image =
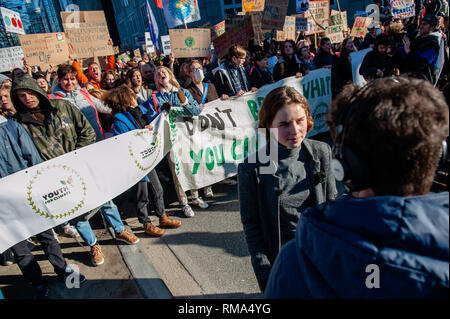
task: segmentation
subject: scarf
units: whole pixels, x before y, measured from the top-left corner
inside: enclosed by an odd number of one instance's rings
[[[131,115],[136,122],[139,128],[142,129],[147,125],[147,123],[146,119],[143,114],[140,108],[138,107],[127,107],[127,110]]]

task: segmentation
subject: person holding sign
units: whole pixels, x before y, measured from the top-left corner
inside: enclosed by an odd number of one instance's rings
[[[301,215],[306,209],[335,198],[337,192],[334,178],[331,171],[331,163],[332,153],[328,144],[306,138],[307,133],[313,129],[314,122],[310,114],[310,110],[307,99],[292,87],[282,86],[273,90],[265,97],[258,115],[259,122],[257,127],[266,129],[266,138],[270,148],[271,155],[277,149],[279,158],[269,159],[277,162],[273,171],[264,170],[267,166],[267,158],[262,164],[262,150],[244,160],[238,167],[238,188],[241,218],[253,268],[261,290],[264,291],[271,267],[282,245],[294,237],[296,226]],[[273,132],[269,132],[271,128],[277,131],[277,137],[273,137]]]

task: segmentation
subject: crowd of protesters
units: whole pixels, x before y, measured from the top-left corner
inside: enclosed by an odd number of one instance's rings
[[[381,24],[370,29],[364,38],[346,37],[342,43],[334,44],[324,34],[316,44],[313,38],[300,34],[298,38],[279,42],[269,36],[261,43],[250,41],[246,47],[235,45],[230,48],[226,57],[221,60],[215,56],[199,59],[192,58],[176,59],[173,54],[161,58],[145,53],[124,63],[120,55],[106,57],[104,71],[98,61],[89,63],[83,71],[82,61],[68,57],[69,63],[36,72],[25,62],[25,66],[0,75],[0,134],[11,136],[12,148],[22,148],[21,152],[13,156],[1,150],[0,160],[18,163],[13,165],[0,165],[0,178],[25,168],[115,135],[138,129],[152,129],[151,122],[161,112],[175,110],[183,117],[198,116],[209,102],[219,99],[225,100],[258,90],[263,86],[292,76],[300,78],[319,68],[331,69],[331,86],[333,98],[340,96],[347,85],[352,83],[351,53],[370,48],[361,65],[359,73],[367,82],[395,76],[405,76],[426,81],[443,92],[448,104],[449,84],[448,15],[444,15],[445,9],[442,1],[415,1],[424,10],[416,10],[417,16],[407,20],[393,19],[390,8],[381,1],[374,1],[380,6]],[[307,101],[302,95],[287,87],[281,87],[270,94],[261,107],[259,122],[261,128],[279,128],[280,165],[274,179],[257,175],[257,167],[244,162],[239,168],[239,187],[242,221],[255,273],[262,291],[266,288],[272,266],[282,246],[296,236],[297,223],[306,209],[335,199],[337,195],[336,184],[331,172],[331,133],[305,138],[313,125]],[[165,212],[163,187],[157,173],[153,170],[123,195],[134,203],[136,214],[146,233],[151,236],[162,236],[165,228],[181,227],[181,221],[169,218]],[[57,239],[57,233],[77,238],[78,234],[91,249],[92,264],[98,266],[104,263],[104,255],[88,221],[82,217],[36,236],[62,279],[74,272],[65,264]],[[3,265],[9,265],[15,259],[24,275],[32,284],[39,298],[49,293],[28,245],[25,240],[3,253]],[[214,197],[212,185],[201,190],[190,190],[190,202],[177,177],[174,164],[168,154],[167,158],[179,203],[185,216],[190,218],[195,215],[191,205],[204,209],[209,207],[204,199]],[[118,207],[112,200],[101,206],[100,211],[115,231],[117,239],[134,245],[140,240],[123,225]],[[67,136],[54,135],[46,126],[55,128],[61,121],[70,126]],[[293,130],[298,130],[299,137],[282,139],[292,121]],[[149,217],[149,202],[159,218],[159,226],[153,225]],[[317,190],[313,177],[324,173],[323,189]],[[445,62],[442,69],[438,68],[439,54],[443,48]],[[270,296],[276,296],[272,278]],[[444,48],[439,44],[437,33],[443,38]],[[275,186],[280,193],[272,193]],[[274,224],[278,217],[278,227]]]

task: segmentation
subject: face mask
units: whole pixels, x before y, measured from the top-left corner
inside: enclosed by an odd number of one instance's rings
[[[194,73],[194,78],[197,83],[203,82],[202,81],[204,78],[203,70],[199,69],[196,69]]]

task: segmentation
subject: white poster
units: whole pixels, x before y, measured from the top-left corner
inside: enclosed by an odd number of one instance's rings
[[[150,32],[145,32],[145,38],[146,52],[149,53],[155,53],[155,47],[151,39]]]
[[[168,55],[172,52],[171,51],[170,36],[168,35],[163,35],[165,36],[161,36],[161,40],[163,48],[163,54],[167,56]]]
[[[200,12],[198,5],[198,0],[163,0],[163,4],[164,14],[168,28],[174,28],[174,27],[197,21],[201,19]]]
[[[16,47],[2,48],[0,50],[0,72],[3,72],[10,71],[15,68],[21,68],[23,67],[23,63],[24,55],[22,48],[19,46],[14,46]]]
[[[3,25],[4,25],[6,32],[9,32],[21,34],[25,34],[25,31],[19,13],[3,7],[0,7],[0,11],[2,16]]]
[[[360,67],[364,59],[364,58],[368,52],[372,51],[372,48],[368,48],[357,52],[350,53],[351,60],[351,64],[353,79],[353,83],[358,86],[361,87],[365,86],[367,82],[366,81],[363,76],[359,74]]]
[[[232,98],[226,101],[216,100],[206,104],[202,113],[196,117],[175,119],[172,112],[170,117],[172,134],[175,166],[177,175],[184,190],[196,189],[211,185],[236,174],[238,164],[243,161],[246,155],[256,150],[256,132],[258,112],[264,98],[272,90],[281,86],[289,86],[294,88],[305,96],[308,100],[314,122],[314,129],[308,135],[309,137],[329,130],[325,122],[325,115],[331,103],[331,74],[329,69],[317,69],[300,79],[293,77],[287,78],[273,84],[264,86],[254,93],[250,92],[238,98]]]

